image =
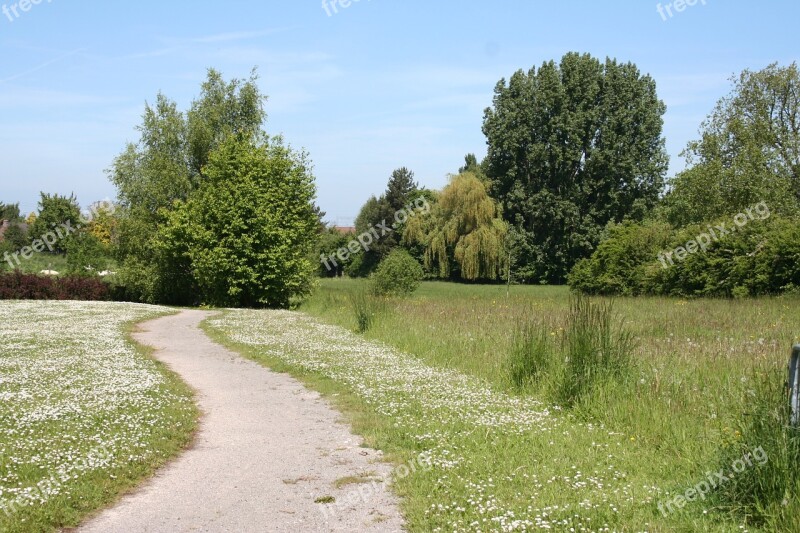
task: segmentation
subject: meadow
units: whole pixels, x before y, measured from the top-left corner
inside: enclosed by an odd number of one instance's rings
[[[134,304],[77,302],[3,302],[0,306],[0,492],[0,532],[37,532],[77,525],[84,517],[107,505],[145,479],[188,443],[196,425],[197,414],[191,391],[165,367],[149,357],[127,337],[135,323],[169,313],[170,309]]]
[[[746,501],[751,493],[764,493],[785,482],[787,453],[779,435],[753,429],[752,418],[770,415],[769,392],[779,390],[792,344],[800,339],[797,297],[742,300],[619,299],[613,302],[615,317],[633,340],[631,371],[625,379],[596,387],[569,408],[552,401],[547,379],[521,388],[509,377],[509,362],[527,324],[548,332],[556,345],[569,328],[570,293],[561,287],[510,287],[425,283],[413,297],[403,300],[371,300],[367,329],[358,316],[363,281],[325,279],[316,295],[301,307],[302,313],[263,311],[230,311],[208,324],[208,331],[216,338],[277,369],[292,372],[329,395],[347,414],[370,445],[386,450],[398,464],[429,452],[432,468],[397,480],[397,491],[404,496],[404,509],[411,531],[524,531],[541,529],[587,531],[791,531],[800,528],[798,501],[792,494],[772,507]],[[690,491],[718,472],[732,474],[744,458],[749,465],[743,475],[716,479],[717,488],[701,497]]]

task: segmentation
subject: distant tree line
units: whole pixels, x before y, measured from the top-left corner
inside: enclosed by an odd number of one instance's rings
[[[393,251],[401,251],[417,261],[429,279],[569,285],[587,293],[746,296],[800,290],[800,75],[796,64],[742,72],[701,127],[700,138],[686,146],[686,169],[670,180],[663,131],[664,104],[658,97],[655,81],[632,64],[569,52],[559,62],[551,61],[499,81],[482,121],[488,149],[483,161],[470,153],[442,190],[421,188],[411,170],[403,166],[390,173],[384,193],[368,198],[356,218],[354,235],[322,222],[325,215],[315,204],[316,191],[308,154],[292,150],[265,131],[266,111],[255,73],[249,79],[225,81],[219,73],[210,69],[199,95],[185,112],[163,94],[145,106],[137,142],[129,144],[114,161],[108,175],[119,191],[114,213],[104,213],[47,252],[68,256],[71,270],[91,272],[108,260],[117,265],[117,283],[127,299],[152,303],[287,307],[312,291],[314,275],[370,277]],[[0,204],[0,218],[6,221],[0,251],[18,250],[57,224],[80,217],[76,198],[42,194],[38,214],[24,221],[17,205]],[[684,254],[709,227],[726,222],[755,205],[767,206],[771,216]],[[423,216],[405,216],[410,206],[423,201],[427,210]],[[680,259],[665,266],[664,252],[675,251]]]
[[[433,206],[428,216],[415,218],[369,251],[356,255],[332,275],[368,276],[393,248],[404,248],[424,266],[428,278],[490,282],[503,279],[521,283],[560,284],[568,281],[574,288],[595,294],[755,295],[800,290],[800,105],[800,82],[796,63],[785,68],[774,64],[759,72],[745,71],[735,79],[731,94],[722,99],[701,128],[701,137],[686,148],[687,169],[669,180],[663,128],[664,103],[658,98],[655,81],[632,64],[569,52],[558,63],[550,61],[528,71],[521,70],[496,85],[492,106],[485,110],[483,128],[489,150],[483,162],[470,153],[443,191],[419,190],[405,167],[394,172],[383,196],[369,198],[357,218],[357,232],[391,215],[399,205],[391,200],[423,193]],[[770,207],[770,220],[750,224],[746,230],[712,243],[700,253],[665,270],[658,259],[660,252],[678,249],[710,225],[726,220],[759,203]],[[333,249],[347,239],[329,228],[320,249]]]
[[[26,270],[24,262],[36,255],[60,256],[66,259],[64,273],[81,276],[95,276],[106,269],[111,256],[111,249],[115,229],[114,206],[108,202],[99,202],[89,206],[83,213],[74,195],[66,196],[55,194],[41,193],[37,213],[31,213],[24,220],[17,204],[0,204],[0,220],[5,222],[0,239],[0,270]]]

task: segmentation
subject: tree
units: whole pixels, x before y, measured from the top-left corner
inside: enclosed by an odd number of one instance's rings
[[[484,180],[485,175],[482,167],[474,153],[470,153],[465,156],[465,163],[463,167],[459,168],[458,174],[471,173],[480,178]]]
[[[106,246],[91,232],[87,230],[83,230],[66,240],[65,247],[67,253],[66,260],[68,273],[81,276],[94,276],[106,269],[108,262],[108,254]]]
[[[116,209],[112,206],[102,203],[98,203],[91,208],[92,216],[86,227],[87,231],[93,235],[103,246],[107,247],[111,245],[117,233],[118,220],[115,215]]]
[[[450,183],[441,193],[429,216],[411,219],[404,233],[404,241],[411,243],[422,243],[425,248],[424,260],[426,268],[438,271],[440,278],[460,277],[465,280],[496,280],[507,266],[504,242],[508,227],[502,219],[497,202],[489,196],[484,183],[471,172],[453,177]]]
[[[28,233],[20,223],[11,223],[4,233],[3,238],[4,242],[8,244],[11,250],[16,251],[30,244],[30,240],[28,236]]]
[[[329,259],[325,262],[319,259],[319,274],[323,277],[341,277],[352,260],[349,256],[344,260],[335,256],[338,250],[346,248],[351,241],[355,238],[355,234],[342,233],[338,228],[325,226],[323,230],[319,233],[316,252],[313,256],[316,258],[322,258]],[[333,256],[333,261],[329,260]]]
[[[184,114],[166,96],[159,94],[154,105],[146,105],[139,130],[140,138],[137,143],[128,145],[122,154],[115,159],[108,176],[118,189],[119,210],[115,255],[120,263],[119,278],[133,297],[152,303],[185,301],[195,289],[187,276],[186,265],[177,258],[166,258],[156,240],[159,229],[166,224],[175,205],[186,202],[202,185],[205,179],[204,168],[214,150],[230,137],[254,142],[265,136],[261,128],[266,117],[263,107],[264,98],[259,91],[255,73],[247,80],[233,80],[225,84],[219,72],[210,69],[200,95],[192,104],[189,112]]]
[[[41,193],[39,204],[39,213],[34,223],[29,230],[29,236],[33,239],[39,239],[53,231],[59,237],[52,246],[54,252],[58,254],[66,254],[66,239],[81,227],[81,215],[80,208],[74,195],[64,196],[56,194],[52,195]]]
[[[521,237],[514,270],[532,282],[561,283],[577,260],[589,256],[599,242],[603,228],[611,221],[620,222],[626,218],[641,219],[656,203],[662,190],[668,161],[662,136],[664,104],[657,98],[655,80],[641,74],[634,64],[607,59],[604,64],[589,55],[569,53],[557,64],[551,61],[527,72],[517,71],[508,82],[501,80],[496,87],[493,106],[485,111],[483,130],[487,138],[488,152],[485,168],[491,181],[491,194],[502,203],[504,216]]]
[[[8,204],[0,203],[0,225],[4,222],[8,222],[8,226],[5,230],[2,236],[2,251],[12,253],[20,249],[29,244],[28,233],[22,224],[23,220],[20,211],[19,204]]]
[[[409,203],[413,198],[414,193],[418,190],[418,186],[414,179],[414,173],[405,167],[401,167],[393,172],[387,185],[385,196],[388,206],[395,212],[405,209]]]
[[[746,70],[733,80],[732,93],[719,101],[715,109],[702,126],[700,139],[689,144],[685,152],[688,168],[674,179],[663,209],[664,218],[677,227],[733,215],[764,200],[775,213],[796,213],[800,199],[800,73],[796,63],[784,68],[774,64],[758,72]]]
[[[204,170],[205,178],[198,191],[185,202],[180,202],[170,214],[168,223],[158,233],[159,249],[164,257],[177,258],[186,268],[186,274],[198,289],[195,298],[204,303],[221,306],[266,307],[287,307],[293,298],[305,296],[311,288],[311,277],[318,267],[311,257],[318,230],[318,220],[314,205],[315,187],[306,154],[296,154],[276,141],[262,143],[231,137],[211,153]]]
[[[194,101],[187,117],[187,134],[189,169],[194,182],[201,176],[210,154],[224,141],[231,136],[237,136],[243,138],[253,138],[258,136],[267,117],[264,107],[267,99],[258,88],[258,77],[255,69],[251,73],[250,78],[246,80],[234,79],[226,83],[221,74],[213,69],[209,69],[206,81],[202,85],[201,99]]]
[[[398,213],[408,210],[410,205],[418,198],[424,195],[414,180],[414,173],[404,166],[395,170],[390,177],[385,193],[379,197],[372,196],[363,206],[355,222],[357,235],[361,235],[368,232],[374,228],[389,228],[380,232],[380,237],[370,245],[370,249],[363,252],[354,257],[347,269],[348,275],[355,277],[365,277],[372,273],[383,259],[394,249],[400,245],[400,238],[405,227],[405,222],[398,222],[396,218]]]
[[[0,222],[6,220],[13,223],[22,221],[22,217],[20,213],[20,209],[19,204],[5,204],[0,201]]]

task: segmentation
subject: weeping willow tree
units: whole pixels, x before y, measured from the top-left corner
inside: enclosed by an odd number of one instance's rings
[[[470,281],[482,279],[494,280],[501,276],[506,266],[505,239],[509,228],[502,219],[498,204],[489,195],[483,182],[472,173],[466,172],[452,178],[450,184],[443,190],[428,216],[415,217],[409,221],[403,236],[405,244],[423,244],[425,265],[428,270],[437,270],[441,278],[459,277]]]

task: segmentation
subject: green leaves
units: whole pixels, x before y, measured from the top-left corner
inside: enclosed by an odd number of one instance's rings
[[[774,64],[758,72],[746,70],[735,80],[731,95],[721,99],[701,129],[701,139],[690,144],[685,152],[690,167],[675,178],[670,192],[665,201],[663,215],[672,225],[680,226],[715,219],[765,200],[775,212],[789,214],[797,211],[800,200],[800,72],[795,64],[782,68]]]
[[[424,260],[427,269],[438,269],[438,275],[443,278],[455,276],[465,280],[493,280],[498,278],[505,267],[505,238],[508,228],[501,218],[498,203],[489,196],[483,182],[473,174],[467,173],[453,178],[451,182],[441,193],[430,214],[410,220],[404,234],[405,242],[423,244],[425,249]]]
[[[203,303],[221,306],[248,307],[287,307],[293,298],[305,296],[311,287],[311,275],[317,268],[310,258],[318,228],[318,222],[313,203],[315,192],[314,182],[304,155],[295,153],[278,143],[259,144],[231,137],[222,144],[219,149],[211,153],[206,169],[206,179],[200,188],[187,202],[179,204],[159,233],[161,257],[171,259],[172,264],[183,264],[197,287],[199,296]]]
[[[597,244],[603,227],[610,221],[619,222],[654,206],[663,187],[667,164],[662,128],[665,106],[656,96],[655,82],[648,76],[643,76],[633,64],[621,64],[609,59],[604,64],[588,55],[569,53],[558,65],[552,61],[528,72],[516,71],[507,84],[504,79],[496,86],[493,107],[486,110],[483,129],[490,147],[485,166],[491,180],[493,195],[502,202],[505,218],[523,236],[515,266],[519,276],[530,281],[560,283],[577,260],[589,256]]]
[[[313,210],[314,184],[304,155],[293,153],[276,141],[270,143],[262,128],[265,118],[264,97],[259,91],[255,72],[247,79],[226,81],[212,68],[189,112],[182,113],[174,102],[159,94],[155,105],[145,107],[139,143],[129,145],[115,161],[109,175],[118,188],[122,209],[117,247],[120,280],[131,296],[152,303],[186,304],[203,303],[236,306],[287,306],[292,297],[304,295],[309,286],[310,261],[308,256],[318,222]]]

